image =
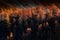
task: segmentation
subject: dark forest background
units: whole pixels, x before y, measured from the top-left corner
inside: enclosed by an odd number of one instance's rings
[[[59,1],[60,3],[60,0],[0,0],[0,7],[7,8],[5,7],[14,6],[21,5],[25,6],[34,5],[40,5],[38,4],[48,5],[52,4],[52,3],[60,4]]]

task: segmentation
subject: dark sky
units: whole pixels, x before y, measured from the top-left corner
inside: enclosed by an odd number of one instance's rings
[[[0,0],[0,7],[8,7],[12,5],[12,6],[16,5],[15,6],[22,4],[21,5],[25,6],[31,4],[31,5],[34,4],[38,5],[41,4],[48,4],[55,3],[59,3],[60,1],[58,0]]]

